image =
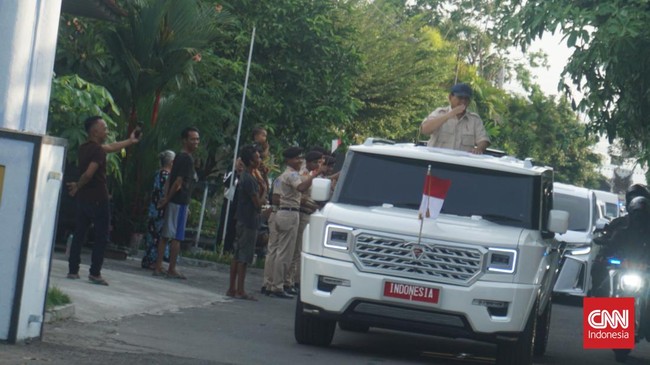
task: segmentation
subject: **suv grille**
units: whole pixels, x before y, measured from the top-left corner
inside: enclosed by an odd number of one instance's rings
[[[454,247],[436,243],[411,241],[362,233],[356,237],[353,255],[360,270],[367,272],[373,272],[463,285],[467,285],[475,279],[481,271],[483,254],[479,249],[464,247]]]

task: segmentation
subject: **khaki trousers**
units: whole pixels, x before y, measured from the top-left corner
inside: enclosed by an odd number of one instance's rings
[[[271,284],[270,290],[275,291],[280,291],[284,289],[284,280],[290,269],[300,220],[299,216],[299,212],[280,210],[275,214],[275,223],[277,230],[277,236],[278,246],[276,252],[275,261],[273,265]]]
[[[308,222],[309,224],[310,214],[304,213],[301,212],[297,235],[290,269],[288,273],[285,277],[285,286],[292,286],[297,283],[300,284],[301,257],[303,238],[303,233]]]
[[[275,218],[276,212],[272,212],[268,218],[269,238],[267,246],[267,251],[265,259],[264,274],[264,287],[270,289],[272,285],[272,279],[273,271],[276,260],[278,244],[278,239],[277,228],[275,224]]]

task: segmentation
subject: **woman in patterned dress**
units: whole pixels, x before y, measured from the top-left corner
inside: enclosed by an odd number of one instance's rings
[[[145,239],[147,245],[147,249],[141,263],[142,268],[152,268],[156,261],[158,240],[159,240],[162,227],[165,208],[157,208],[158,201],[164,196],[164,187],[166,183],[174,161],[175,153],[169,149],[159,154],[160,164],[161,168],[156,173],[154,177],[154,181],[148,213],[149,218],[147,232]],[[168,255],[168,247],[165,252],[165,259]]]

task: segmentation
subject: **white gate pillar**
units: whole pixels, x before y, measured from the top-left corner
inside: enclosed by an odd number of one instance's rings
[[[44,305],[48,282],[65,155],[65,140],[45,136],[58,28],[62,0],[0,0],[0,33],[2,48],[0,55],[0,241],[0,339],[11,343],[41,336],[44,314]]]

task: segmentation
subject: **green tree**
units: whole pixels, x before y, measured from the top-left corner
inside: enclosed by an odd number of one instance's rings
[[[224,8],[228,9],[240,22],[240,28],[234,39],[250,39],[250,33],[253,27],[257,29],[253,59],[254,65],[249,83],[249,92],[244,119],[248,130],[254,125],[261,124],[276,132],[271,140],[277,147],[297,143],[306,146],[324,143],[336,136],[329,127],[333,125],[345,125],[352,119],[359,104],[352,96],[353,82],[359,71],[359,58],[356,51],[348,41],[354,34],[354,30],[348,23],[348,17],[351,10],[347,1],[328,1],[290,0],[281,2],[242,0],[224,3]],[[246,58],[248,47],[231,55],[227,49],[216,49],[214,53],[230,60]]]
[[[177,1],[169,0],[143,0],[127,4],[128,17],[113,29],[109,29],[106,35],[106,43],[120,71],[121,79],[105,80],[108,89],[112,91],[121,109],[129,113],[129,129],[134,128],[137,121],[145,116],[151,127],[156,126],[160,100],[165,89],[175,90],[185,81],[194,79],[193,66],[201,49],[207,46],[216,35],[219,22],[225,15],[204,2],[196,0]],[[140,110],[148,111],[143,114]]]
[[[439,29],[445,40],[453,44],[456,51],[457,60],[462,61],[467,65],[473,67],[477,75],[489,81],[494,85],[500,87],[519,71],[509,58],[508,44],[493,35],[491,28],[492,21],[495,11],[493,1],[459,0],[419,0],[407,3],[405,7],[406,13],[420,17],[433,27]]]
[[[499,28],[503,36],[524,48],[544,33],[558,31],[564,35],[568,46],[574,50],[563,73],[569,75],[574,85],[581,94],[581,99],[574,97],[575,107],[589,115],[589,131],[608,136],[611,142],[618,136],[643,161],[650,161],[650,153],[647,147],[650,142],[649,116],[650,112],[650,65],[644,61],[650,58],[650,13],[647,0],[610,0],[602,1],[588,0],[574,1],[548,0],[542,1],[498,0],[494,3],[500,11],[498,18]],[[570,85],[561,85],[567,95],[572,95]]]
[[[359,142],[369,136],[376,136],[399,140],[414,140],[417,134],[419,123],[432,106],[446,99],[446,93],[442,90],[453,75],[455,63],[455,49],[448,43],[443,40],[441,34],[435,29],[425,26],[417,19],[410,19],[397,11],[393,5],[386,1],[378,1],[371,3],[360,0],[350,18],[356,30],[356,35],[349,40],[360,55],[361,63],[361,74],[355,79],[353,96],[360,102],[360,106],[354,118],[347,125],[337,126],[337,134],[348,142]]]
[[[508,111],[502,124],[499,136],[492,141],[494,146],[520,158],[532,157],[539,163],[553,167],[555,172],[555,180],[576,185],[597,188],[603,178],[596,172],[596,168],[600,162],[600,157],[589,149],[595,142],[595,138],[587,136],[585,124],[581,123],[565,99],[556,101],[554,97],[544,95],[538,87],[534,87],[528,97],[512,96],[508,98]]]

